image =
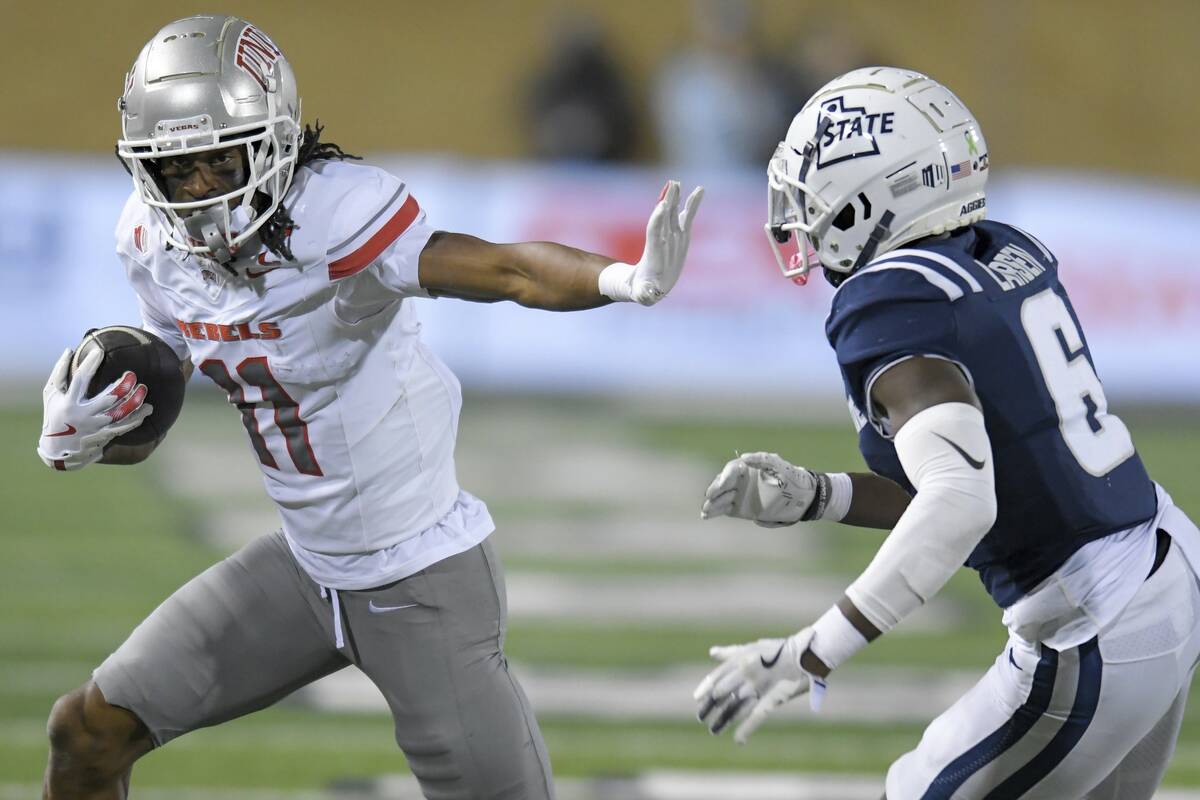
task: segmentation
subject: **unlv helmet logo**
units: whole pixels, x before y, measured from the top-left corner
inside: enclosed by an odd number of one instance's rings
[[[236,64],[259,84],[264,92],[269,91],[268,77],[282,53],[267,36],[255,28],[248,25],[242,30],[236,45]]]
[[[817,169],[823,168],[852,159],[872,156],[880,154],[877,137],[893,133],[895,112],[869,113],[865,107],[847,106],[842,95],[821,101],[822,113],[819,118],[818,133],[824,127],[824,134],[818,144]]]

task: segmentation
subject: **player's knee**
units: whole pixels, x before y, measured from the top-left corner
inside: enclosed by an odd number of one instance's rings
[[[59,698],[52,707],[47,726],[52,756],[65,757],[74,765],[103,772],[123,770],[150,747],[149,733],[138,717],[128,710],[108,704],[95,682],[90,681],[79,688]]]

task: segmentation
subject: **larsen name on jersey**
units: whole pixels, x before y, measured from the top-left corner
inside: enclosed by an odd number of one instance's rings
[[[408,297],[429,295],[418,286],[417,260],[433,231],[405,184],[381,169],[335,161],[319,161],[298,170],[284,201],[295,223],[290,242],[296,261],[283,261],[263,252],[247,253],[234,265],[241,277],[233,279],[211,268],[211,263],[166,246],[158,220],[135,195],[129,199],[118,226],[118,251],[139,301],[145,325],[227,392],[230,402],[238,408],[267,491],[280,510],[286,535],[297,545],[314,553],[343,554],[381,550],[415,536],[439,521],[453,507],[459,492],[452,453],[461,399],[458,381],[434,354],[422,345]]]

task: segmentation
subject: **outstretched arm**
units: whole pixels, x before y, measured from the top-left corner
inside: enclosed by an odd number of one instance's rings
[[[634,301],[648,306],[657,302],[675,285],[686,256],[693,220],[704,190],[697,188],[679,211],[680,185],[669,181],[648,222],[645,250],[637,265],[617,263],[611,258],[555,243],[539,242],[496,244],[462,234],[440,232],[434,235],[421,253],[418,267],[420,285],[433,295],[482,302],[510,300],[529,307],[559,311],[584,310],[616,301]]]
[[[613,301],[599,292],[598,278],[602,270],[612,263],[612,259],[556,243],[534,242],[511,244],[495,244],[468,235],[438,231],[430,240],[420,258],[420,284],[433,295],[482,302],[514,301],[523,306],[559,311],[583,310],[604,305]]]

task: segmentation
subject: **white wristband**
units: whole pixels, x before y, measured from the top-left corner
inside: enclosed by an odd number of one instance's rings
[[[848,512],[852,498],[853,486],[850,476],[846,473],[826,473],[830,480],[829,493],[825,508],[821,516],[822,519],[839,522],[845,517]]]
[[[636,267],[632,265],[618,262],[610,264],[599,273],[598,280],[598,291],[602,295],[618,302],[628,302],[633,300],[632,293],[632,277],[635,271]]]
[[[831,670],[843,663],[868,644],[867,640],[849,621],[837,606],[833,606],[812,626],[814,634],[808,648]]]
[[[800,521],[826,520],[840,522],[847,514],[852,498],[852,481],[847,473],[823,473],[800,469],[812,476],[816,484],[814,496]]]

